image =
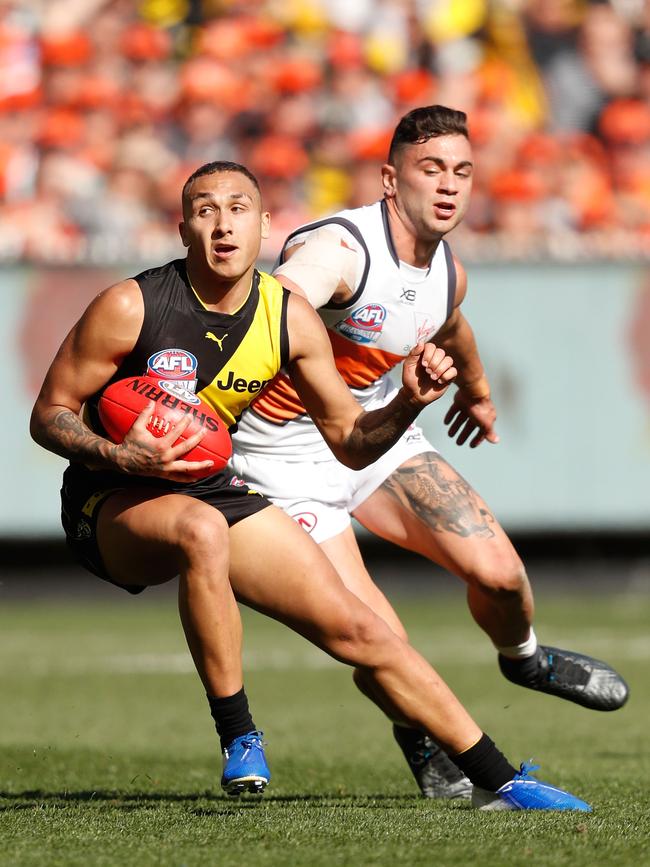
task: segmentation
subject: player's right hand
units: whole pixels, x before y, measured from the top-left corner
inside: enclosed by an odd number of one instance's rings
[[[178,438],[191,422],[191,417],[185,414],[163,437],[156,437],[147,428],[155,403],[151,400],[139,415],[126,435],[122,443],[115,448],[116,461],[120,470],[130,475],[154,476],[177,482],[188,482],[195,481],[192,474],[212,466],[214,462],[210,460],[198,461],[186,461],[181,458],[193,449],[202,439],[206,431],[202,429],[185,440],[177,443]]]
[[[403,390],[410,403],[423,407],[440,398],[457,375],[457,371],[452,358],[441,348],[432,343],[419,343],[413,347],[403,363],[402,376]]]

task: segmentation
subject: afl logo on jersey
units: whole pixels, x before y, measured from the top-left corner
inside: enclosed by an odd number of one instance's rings
[[[354,342],[365,344],[377,342],[382,332],[384,323],[387,315],[384,306],[377,304],[369,304],[353,311],[348,318],[338,323],[336,329],[343,335]]]
[[[150,356],[147,363],[147,375],[168,380],[185,380],[188,389],[195,392],[198,362],[193,354],[185,350],[177,348],[172,348],[160,351]]]

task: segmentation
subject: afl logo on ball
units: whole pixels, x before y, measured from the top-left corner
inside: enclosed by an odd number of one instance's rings
[[[380,304],[368,304],[352,312],[349,317],[337,324],[336,329],[346,337],[358,343],[366,344],[377,342],[381,335],[386,317],[386,309]]]
[[[312,512],[301,512],[291,516],[306,532],[311,533],[317,524],[317,518]]]
[[[198,363],[197,359],[193,354],[185,350],[177,348],[170,348],[155,353],[149,357],[147,364],[147,375],[162,378],[166,380],[187,380],[186,387],[195,392]]]
[[[195,405],[200,405],[201,401],[187,386],[187,382],[180,380],[158,380],[158,386],[164,391],[188,404]]]

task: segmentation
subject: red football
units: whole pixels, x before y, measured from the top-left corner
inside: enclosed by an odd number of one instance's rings
[[[213,465],[205,470],[191,474],[194,479],[204,478],[223,469],[232,453],[232,443],[226,426],[214,410],[185,387],[182,381],[166,380],[144,376],[133,376],[115,382],[108,386],[100,397],[98,407],[100,419],[108,435],[113,442],[120,443],[149,401],[155,402],[147,428],[154,436],[162,437],[188,413],[193,417],[193,422],[181,433],[177,443],[185,440],[202,428],[207,430],[201,442],[180,458],[189,461],[213,460]]]

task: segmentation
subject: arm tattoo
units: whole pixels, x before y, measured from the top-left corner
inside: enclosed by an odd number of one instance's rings
[[[100,460],[103,464],[115,449],[106,440],[92,432],[79,416],[70,410],[60,410],[51,416],[45,423],[44,432],[50,448],[63,457],[74,460]]]
[[[84,423],[80,417],[70,410],[60,410],[51,416],[45,424],[44,432],[48,448],[63,457],[105,469],[120,470],[126,473],[142,474],[147,471],[160,470],[160,456],[145,442],[130,442],[126,445],[118,446],[97,435]],[[121,460],[118,468],[116,456],[120,448]]]
[[[495,523],[494,517],[469,484],[436,452],[428,452],[410,459],[387,478],[382,485],[383,489],[408,509],[435,532],[449,532],[463,537],[474,536],[491,539],[495,534],[490,525]]]
[[[377,460],[396,443],[408,427],[416,419],[420,409],[415,408],[405,400],[401,398],[394,398],[390,403],[377,409],[361,413],[356,422],[353,429],[346,442],[348,452],[362,457],[364,467]]]

